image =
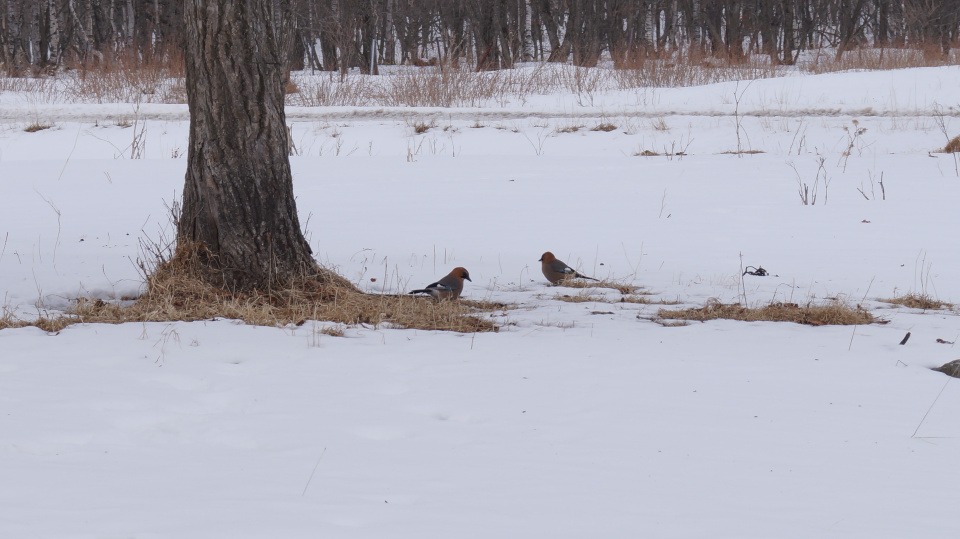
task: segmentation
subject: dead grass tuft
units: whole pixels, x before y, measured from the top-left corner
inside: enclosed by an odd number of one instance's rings
[[[925,294],[911,293],[899,296],[890,299],[881,300],[887,303],[904,306],[910,308],[925,310],[936,310],[940,309],[951,308],[952,304],[940,301]]]
[[[761,154],[766,152],[759,150],[742,150],[736,151],[730,150],[732,151],[727,151],[721,152],[721,155],[748,155]]]
[[[26,132],[31,133],[40,131],[54,127],[53,124],[42,123],[40,122],[36,122],[29,125],[23,130]]]
[[[429,123],[425,121],[420,120],[410,123],[410,126],[415,134],[422,134],[437,126],[436,122],[431,120]]]
[[[44,313],[39,316],[35,319],[27,320],[23,320],[13,315],[11,312],[4,310],[3,314],[0,318],[0,330],[27,327],[36,327],[49,333],[56,333],[66,327],[79,321],[76,317],[67,314],[57,313],[52,315]]]
[[[591,131],[599,131],[608,132],[616,130],[618,127],[613,124],[604,122],[598,125],[591,129]]]
[[[944,153],[956,153],[960,152],[960,134],[949,141],[942,151]]]
[[[623,296],[618,299],[612,299],[588,290],[585,290],[575,295],[563,294],[554,295],[553,299],[566,302],[575,303],[595,302],[604,303],[627,303],[648,305],[652,304],[667,305],[677,305],[679,302],[675,300],[666,300],[662,299],[656,300],[651,300],[646,292],[641,292]]]
[[[648,297],[649,293],[645,292],[641,292],[642,295],[634,294],[621,297],[619,302],[624,303],[650,304],[663,305],[677,305],[682,302],[678,299],[671,300],[665,299],[660,299],[652,300]]]
[[[635,154],[632,155],[637,156],[643,156],[647,157],[652,156],[659,156],[662,154],[646,149],[644,150],[633,153]]]
[[[595,281],[591,280],[570,279],[564,281],[558,286],[562,286],[570,288],[606,288],[616,290],[623,294],[637,294],[643,288],[638,286],[616,281],[606,280]]]
[[[577,132],[586,126],[580,125],[568,125],[570,126],[559,127],[554,131],[559,134],[566,133],[573,133]]]
[[[605,303],[611,303],[612,301],[601,295],[597,295],[588,290],[585,290],[575,295],[563,294],[556,294],[553,299],[566,302],[573,303],[600,302]]]
[[[803,306],[793,303],[773,303],[763,307],[750,308],[737,304],[724,304],[715,298],[710,298],[703,307],[678,310],[659,309],[657,316],[661,319],[704,321],[722,319],[745,321],[763,321],[786,322],[817,326],[828,325],[854,325],[875,323],[879,321],[859,305],[855,308],[838,301],[822,305],[807,304]]]

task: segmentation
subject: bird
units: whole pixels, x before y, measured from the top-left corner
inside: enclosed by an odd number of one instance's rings
[[[411,291],[410,294],[426,293],[438,300],[453,299],[458,299],[462,291],[465,279],[472,282],[468,272],[464,267],[458,267],[453,269],[450,273],[437,281],[426,286],[425,288]]]
[[[558,284],[567,279],[578,278],[588,279],[598,281],[598,279],[582,275],[562,261],[557,259],[553,253],[548,251],[543,254],[539,260],[542,262],[542,271],[544,276],[553,284]]]

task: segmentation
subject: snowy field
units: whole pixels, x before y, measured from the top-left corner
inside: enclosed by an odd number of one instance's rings
[[[960,132],[960,67],[790,76],[686,88],[539,96],[475,109],[289,109],[296,154],[291,159],[300,217],[318,260],[370,291],[396,293],[424,286],[459,265],[471,272],[463,297],[512,303],[499,333],[474,335],[350,326],[342,338],[323,334],[324,320],[286,328],[244,326],[231,321],[71,326],[53,336],[34,328],[0,330],[0,537],[33,538],[656,538],[958,537],[960,526],[954,508],[960,500],[960,383],[928,368],[959,358],[960,320],[955,310],[918,311],[882,301],[911,293],[960,302],[960,256],[954,235],[960,228],[960,164],[955,155],[933,153]],[[26,318],[68,307],[76,296],[114,299],[137,295],[139,243],[172,236],[166,209],[182,191],[188,126],[186,105],[49,104],[33,95],[0,94],[0,293],[5,311]],[[862,304],[887,324],[824,327],[719,321],[666,328],[651,320],[663,305],[620,303],[617,290],[549,287],[536,261],[547,249],[588,275],[642,285],[649,298],[700,307],[710,298],[759,306],[775,301]],[[772,275],[740,277],[745,266],[764,266]],[[590,295],[589,302],[561,302],[562,296]]]

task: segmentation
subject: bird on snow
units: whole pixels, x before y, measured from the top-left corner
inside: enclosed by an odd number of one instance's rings
[[[598,281],[595,278],[582,275],[562,261],[557,259],[554,254],[548,251],[544,253],[539,260],[542,262],[542,274],[553,284],[558,284],[567,279],[578,278],[588,279]]]
[[[459,298],[463,288],[463,284],[464,279],[471,281],[468,271],[462,267],[458,267],[453,269],[450,273],[437,281],[428,285],[425,288],[411,291],[410,294],[415,294],[422,293],[429,294],[436,299],[441,300]]]

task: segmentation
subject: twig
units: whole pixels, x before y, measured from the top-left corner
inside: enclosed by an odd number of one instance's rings
[[[83,126],[79,126],[75,139],[74,144],[64,163],[59,175],[57,179],[59,181],[61,179],[64,172],[76,148],[79,137],[82,127]]]
[[[871,287],[875,279],[875,275],[871,280],[865,293],[861,302],[861,307],[865,301]],[[850,341],[848,347],[849,352],[852,348],[852,344],[856,331],[858,324],[854,324],[852,332]]]
[[[319,465],[321,460],[325,453],[327,447],[325,447],[318,458],[305,486],[301,495],[302,497],[306,495],[305,494]]]
[[[928,415],[940,397],[947,386],[951,379],[952,378],[948,378],[941,389],[937,396],[924,415],[911,437],[914,438]]]

